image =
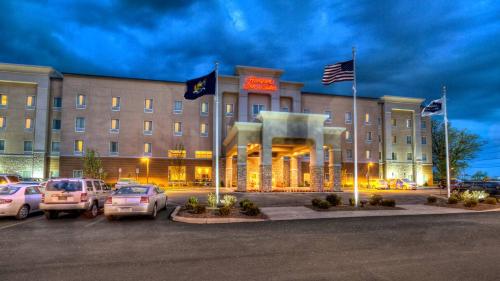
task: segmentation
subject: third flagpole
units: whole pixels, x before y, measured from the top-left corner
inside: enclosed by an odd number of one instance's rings
[[[219,190],[220,186],[219,171],[219,143],[220,145],[219,136],[219,105],[218,82],[218,62],[216,62],[215,65],[216,82],[215,87],[215,93],[214,97],[215,103],[215,112],[214,110],[215,118],[215,175],[216,199],[217,205],[219,202]]]
[[[442,90],[443,94],[442,100],[443,98],[444,112],[445,141],[446,159],[446,173],[447,177],[446,181],[447,187],[447,196],[449,199],[450,195],[450,170],[449,155],[449,151],[448,130],[448,125],[447,108],[446,87],[447,86],[443,86]]]
[[[353,66],[353,84],[352,88],[353,92],[353,114],[354,130],[353,134],[354,140],[354,195],[355,207],[358,207],[358,200],[359,202],[358,193],[358,168],[357,133],[357,107],[356,96],[357,92],[356,87],[356,63],[355,59],[356,55],[356,48],[354,47],[352,48]]]

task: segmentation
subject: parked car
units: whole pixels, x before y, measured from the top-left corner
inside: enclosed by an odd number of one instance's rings
[[[41,191],[39,189],[38,185],[28,184],[10,184],[12,185],[0,186],[0,216],[13,216],[17,219],[21,220],[27,218],[30,213],[40,211],[39,207],[41,201],[42,195]]]
[[[12,174],[0,174],[0,186],[4,186],[6,185],[18,183],[20,182],[20,178],[18,175]]]
[[[489,194],[494,196],[496,195],[500,195],[500,181],[465,181],[459,185],[456,189],[457,190],[461,192],[466,190],[473,191],[484,191]]]
[[[417,189],[417,185],[416,183],[411,181],[408,179],[392,179],[390,180],[389,181],[389,187],[395,189]]]
[[[455,179],[450,179],[450,189],[453,190],[458,188],[462,182],[461,180]],[[447,180],[445,179],[441,179],[439,182],[439,187],[443,189],[447,188]]]
[[[57,218],[60,212],[84,213],[86,217],[93,218],[98,215],[99,209],[103,208],[107,197],[110,195],[110,189],[102,180],[96,179],[68,178],[59,179],[49,180],[46,185],[45,192],[43,193],[42,202],[39,207],[45,212],[45,216],[49,219]]]
[[[113,192],[113,194],[107,198],[104,208],[104,215],[110,220],[122,216],[145,215],[149,216],[155,219],[159,210],[166,208],[167,202],[167,197],[164,191],[153,185],[135,185],[131,186],[125,186]]]
[[[370,182],[372,188],[379,189],[389,189],[389,185],[387,181],[383,179],[377,179],[375,180]]]
[[[120,178],[115,185],[115,189],[118,189],[124,186],[133,185],[138,185],[140,184],[133,179],[131,178]]]

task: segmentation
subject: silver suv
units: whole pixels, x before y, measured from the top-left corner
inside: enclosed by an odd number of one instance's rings
[[[62,178],[60,179],[54,179],[47,182],[45,190],[42,197],[42,203],[40,203],[40,209],[43,210],[47,219],[52,219],[57,218],[60,212],[65,212],[84,213],[86,217],[93,218],[98,215],[99,209],[103,208],[106,200],[111,191],[111,190],[103,181],[98,179],[74,178]]]

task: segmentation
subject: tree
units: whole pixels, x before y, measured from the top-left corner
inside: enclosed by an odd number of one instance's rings
[[[184,163],[185,161],[186,153],[184,145],[181,143],[175,145],[173,150],[170,154],[169,152],[170,162],[169,173],[171,173],[169,177],[170,177],[171,180],[180,184],[185,178],[186,168]]]
[[[487,180],[488,178],[488,176],[486,172],[484,171],[476,171],[471,177],[472,180],[480,181]]]
[[[450,176],[455,177],[468,167],[468,161],[474,158],[484,144],[484,141],[480,141],[480,137],[476,134],[470,133],[465,129],[463,130],[459,130],[452,127],[448,122],[449,149],[450,167]],[[432,155],[435,174],[435,177],[442,179],[446,178],[446,159],[445,138],[444,123],[433,121],[432,124]]]
[[[105,173],[103,172],[103,168],[101,160],[99,156],[99,153],[92,149],[87,149],[86,153],[83,160],[83,171],[84,177],[98,179],[102,179],[105,177]]]

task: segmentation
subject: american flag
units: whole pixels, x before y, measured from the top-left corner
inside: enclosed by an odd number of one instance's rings
[[[353,60],[348,60],[350,61],[341,62],[331,65],[326,65],[324,69],[324,74],[322,80],[323,85],[328,85],[335,82],[345,81],[349,81],[354,80],[353,64]]]

